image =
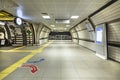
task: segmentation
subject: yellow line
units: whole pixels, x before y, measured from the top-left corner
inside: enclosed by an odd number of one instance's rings
[[[20,49],[26,46],[21,46],[23,47],[18,47],[10,50],[15,50]]]
[[[48,45],[52,43],[50,43],[43,45],[40,49],[34,50],[33,51],[33,52],[28,55],[15,63],[10,66],[1,72],[0,73],[0,80],[4,79],[6,77],[15,70],[19,67],[24,63],[34,56],[39,52],[39,53],[43,51],[45,47],[46,48],[48,46],[50,46]]]
[[[0,50],[0,52],[18,52],[21,51],[16,49],[20,49],[26,46],[21,46],[23,47],[19,47],[8,50]],[[27,52],[31,52],[29,51],[27,51]],[[26,52],[26,51],[25,51],[25,52]]]
[[[33,50],[0,50],[0,52],[33,52]]]

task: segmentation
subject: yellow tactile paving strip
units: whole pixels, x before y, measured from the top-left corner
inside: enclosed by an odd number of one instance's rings
[[[20,47],[18,47],[11,50],[15,50],[20,49],[26,47],[24,46]]]
[[[8,51],[13,52],[32,52],[30,54],[23,58],[18,61],[7,68],[0,72],[0,80],[2,80],[3,79],[15,70],[19,67],[24,63],[34,56],[39,52],[39,53],[43,51],[45,47],[46,49],[47,45],[48,47],[50,43],[51,44],[53,42],[49,42],[49,43],[44,45],[40,48],[36,50],[16,50],[18,49],[10,50],[0,50],[2,52],[10,52]],[[20,48],[19,47],[19,49],[20,49]]]

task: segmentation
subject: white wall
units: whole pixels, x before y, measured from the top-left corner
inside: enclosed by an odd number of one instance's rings
[[[86,41],[80,40],[79,41],[79,45],[83,46],[94,51],[95,51],[95,43]]]
[[[95,25],[106,22],[116,19],[120,18],[120,0],[118,0],[118,1],[111,5],[105,9],[101,11],[95,15],[91,18]]]
[[[94,40],[95,35],[94,30],[93,28],[87,28],[92,26],[89,26],[85,25],[89,23],[90,24],[87,20],[78,25],[70,31],[72,35],[73,38],[77,38],[80,40],[78,41],[76,40],[78,39],[73,39],[73,42],[79,42],[78,44],[85,47],[90,49],[94,51],[95,51],[95,43],[94,42],[95,38]],[[76,28],[77,34],[75,31]],[[77,35],[78,35],[78,36],[77,37]],[[93,41],[93,42],[92,43],[92,41]]]
[[[47,40],[49,39],[44,39],[47,38],[49,35],[50,31],[44,24],[40,23],[41,24],[33,24],[34,30],[35,28],[36,36],[36,43],[39,44],[43,44],[49,41]]]

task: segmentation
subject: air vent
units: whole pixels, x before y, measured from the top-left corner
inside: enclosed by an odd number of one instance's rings
[[[48,15],[48,13],[40,13],[43,15]]]
[[[69,24],[70,22],[70,20],[68,19],[55,19],[56,23],[62,23]]]

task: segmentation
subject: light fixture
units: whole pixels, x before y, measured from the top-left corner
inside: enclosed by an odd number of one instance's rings
[[[79,18],[79,16],[71,16],[71,19],[75,19]]]
[[[67,28],[64,29],[67,30]]]
[[[52,28],[55,30],[57,28]]]
[[[66,25],[66,27],[69,27],[71,25]]]
[[[50,16],[46,15],[41,16],[45,19],[50,19]]]
[[[4,27],[5,23],[6,22],[0,22],[0,25],[3,25]]]
[[[55,25],[51,25],[51,27],[55,27]]]

